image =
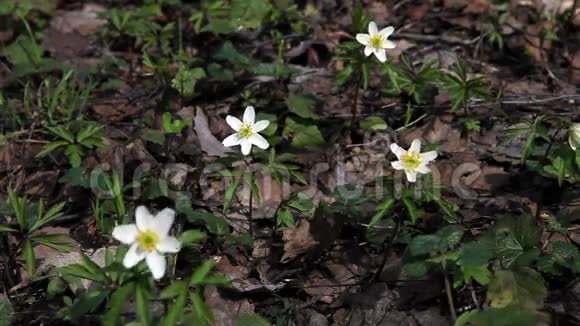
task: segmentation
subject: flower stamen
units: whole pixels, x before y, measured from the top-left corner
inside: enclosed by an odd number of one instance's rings
[[[159,242],[159,236],[156,231],[150,230],[145,230],[147,231],[142,231],[137,235],[136,239],[140,249],[149,252],[155,250],[156,247]]]
[[[369,41],[369,45],[374,48],[376,49],[380,49],[384,47],[384,41],[382,36],[380,35],[374,35],[370,37]]]
[[[254,132],[252,126],[248,125],[243,125],[239,131],[239,134],[240,138],[248,138],[254,134]]]
[[[407,170],[412,171],[416,170],[420,165],[421,163],[421,159],[420,154],[416,152],[408,151],[402,155],[401,161],[402,161],[404,165]]]

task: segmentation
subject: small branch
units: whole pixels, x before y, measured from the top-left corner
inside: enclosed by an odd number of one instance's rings
[[[430,35],[410,33],[406,33],[394,33],[392,36],[393,39],[406,39],[423,42],[428,42],[432,43],[443,42],[454,45],[463,45],[468,46],[474,44],[480,40],[481,36],[478,36],[470,40],[466,40],[458,37],[443,35]]]
[[[457,317],[453,299],[451,286],[447,275],[447,272],[445,260],[443,260],[442,265],[444,280],[445,287],[447,298],[449,309],[452,319],[454,323],[457,318]]]

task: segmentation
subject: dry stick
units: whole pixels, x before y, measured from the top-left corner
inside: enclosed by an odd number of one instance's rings
[[[466,45],[466,46],[471,45],[477,42],[482,36],[478,36],[470,40],[467,40],[456,37],[444,35],[430,35],[410,33],[394,33],[392,37],[395,39],[407,39],[416,41],[429,42],[444,42],[449,44]]]
[[[446,264],[445,260],[443,260],[442,265],[444,280],[445,287],[447,298],[449,309],[452,319],[453,323],[457,318],[457,317],[453,300],[452,291],[450,283],[447,274]]]

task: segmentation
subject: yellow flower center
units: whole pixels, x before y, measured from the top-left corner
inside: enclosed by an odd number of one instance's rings
[[[377,34],[369,38],[369,45],[374,48],[376,49],[380,49],[384,47],[384,42],[383,37]]]
[[[155,250],[156,247],[159,242],[159,238],[158,234],[154,231],[150,230],[146,230],[146,231],[139,232],[137,236],[137,242],[141,250],[146,251],[151,251]]]
[[[411,171],[415,170],[420,166],[421,162],[420,154],[416,152],[412,152],[410,151],[403,154],[401,159],[406,169]]]
[[[239,136],[242,138],[248,138],[254,134],[254,132],[252,126],[248,125],[243,125],[239,131]]]

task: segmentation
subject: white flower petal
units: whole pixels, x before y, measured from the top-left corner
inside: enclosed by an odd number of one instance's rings
[[[123,260],[123,265],[127,268],[131,268],[136,265],[142,260],[146,257],[146,252],[140,250],[139,245],[136,243],[130,247]]]
[[[243,124],[239,119],[233,116],[229,115],[226,117],[226,121],[229,126],[236,132],[240,130]]]
[[[418,167],[415,171],[422,174],[427,174],[431,172],[431,169],[426,165],[422,165]]]
[[[415,139],[411,144],[410,148],[409,149],[410,152],[420,153],[421,147],[421,143],[420,139]]]
[[[232,134],[224,139],[222,142],[222,143],[225,147],[229,147],[236,146],[240,144],[240,139],[238,135],[239,134]]]
[[[165,257],[155,251],[154,251],[147,255],[146,260],[147,265],[149,269],[152,273],[154,279],[158,280],[162,278],[165,273],[166,268],[167,264]]]
[[[256,122],[253,127],[255,133],[260,132],[267,128],[269,126],[270,122],[271,121],[266,120],[263,120]]]
[[[368,45],[367,45],[364,50],[364,52],[365,56],[369,56],[374,52],[374,48]]]
[[[384,28],[378,33],[382,36],[382,37],[386,39],[387,38],[394,32],[394,28],[393,26],[389,26]]]
[[[428,152],[422,153],[419,155],[421,156],[421,160],[426,163],[433,160],[437,158],[438,154],[436,151],[432,151]]]
[[[389,40],[384,40],[384,48],[388,49],[392,49],[396,48],[396,43]]]
[[[246,108],[243,117],[243,123],[246,124],[250,125],[254,125],[255,117],[255,113],[254,108],[253,106],[249,106],[247,107]]]
[[[163,239],[159,242],[156,249],[160,252],[163,253],[178,253],[181,248],[181,244],[177,238],[173,237],[170,236]]]
[[[377,26],[375,22],[370,22],[368,26],[368,29],[370,37],[374,36],[374,35],[378,34],[378,30]]]
[[[396,155],[396,157],[400,160],[402,156],[406,151],[397,144],[396,143],[392,143],[390,146],[390,149],[392,153]]]
[[[390,163],[392,164],[391,165],[394,169],[399,170],[404,170],[405,168],[403,162],[399,161],[394,161]]]
[[[242,139],[241,144],[240,142],[241,147],[241,151],[243,155],[249,155],[251,151],[252,143],[249,139]]]
[[[115,227],[112,233],[113,238],[114,238],[124,244],[131,244],[136,241],[136,237],[139,231],[138,230],[136,225],[134,224],[129,224],[125,225],[119,225]]]
[[[269,146],[269,144],[267,140],[262,136],[258,134],[254,134],[248,139],[252,142],[251,143],[255,145],[261,149],[267,149]]]
[[[385,62],[386,60],[386,51],[383,49],[374,49],[374,53],[377,59],[381,62]]]
[[[137,228],[141,231],[151,229],[152,227],[154,217],[145,206],[140,206],[136,208],[135,212],[135,216]]]
[[[407,171],[406,169],[405,173],[408,181],[412,183],[416,182],[416,180],[417,172],[411,171]]]
[[[364,45],[368,45],[369,44],[370,36],[367,34],[360,33],[355,36],[357,37],[355,37],[358,42]]]
[[[175,218],[175,211],[170,208],[166,208],[157,213],[154,220],[153,230],[157,232],[157,233],[161,239],[165,238],[168,235]]]

